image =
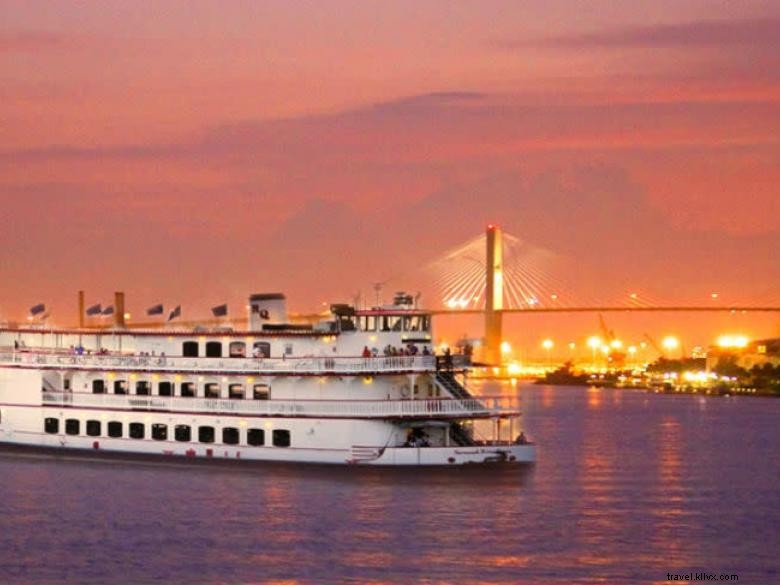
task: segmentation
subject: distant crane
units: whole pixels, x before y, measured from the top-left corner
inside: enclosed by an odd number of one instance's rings
[[[622,345],[615,343],[617,339],[614,333],[614,331],[608,328],[602,314],[599,313],[599,322],[601,331],[607,342],[609,349],[607,356],[608,363],[616,368],[622,368],[625,363],[626,354],[622,349]]]

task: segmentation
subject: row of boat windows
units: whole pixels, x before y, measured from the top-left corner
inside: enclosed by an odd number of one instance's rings
[[[375,331],[386,332],[396,331],[415,332],[430,332],[430,317],[427,315],[403,316],[392,315],[380,316],[372,316],[359,316],[357,319],[359,330],[371,332]]]
[[[205,342],[202,354],[199,342],[195,341],[185,341],[182,345],[182,356],[187,357],[198,357],[202,355],[205,357],[223,357],[223,343],[219,341],[213,341]],[[247,344],[242,341],[234,341],[227,344],[227,356],[234,358],[242,358],[247,357]],[[269,342],[255,342],[252,347],[252,357],[259,358],[271,358],[271,346]],[[285,344],[285,355],[292,355],[292,344]]]
[[[221,443],[227,445],[241,445],[241,429],[234,427],[222,427],[221,432]],[[266,444],[265,430],[257,428],[246,429],[245,444],[251,446],[262,446]],[[192,442],[193,428],[189,425],[173,425],[173,439],[178,442]],[[276,447],[290,447],[290,431],[285,429],[274,429],[271,433],[272,445]],[[159,441],[166,441],[169,437],[169,425],[158,423],[148,425],[151,439]],[[197,426],[197,441],[206,444],[215,443],[217,434],[213,426]],[[127,436],[132,439],[145,439],[147,435],[147,424],[135,422],[127,424]],[[98,437],[103,436],[103,422],[98,420],[87,420],[84,426],[85,436]],[[124,438],[125,424],[119,421],[111,421],[106,424],[106,436],[112,438]],[[66,435],[77,436],[81,434],[82,426],[80,419],[64,419],[64,431]],[[56,418],[44,418],[44,431],[48,434],[58,434],[60,430],[60,420]]]
[[[170,381],[158,381],[156,385],[156,395],[163,396],[169,396],[217,398],[221,398],[221,384],[214,382],[203,383],[199,390],[197,382],[182,382],[178,384]],[[234,383],[227,386],[228,393],[227,397],[231,399],[245,399],[249,388],[243,383]],[[252,398],[258,400],[266,400],[270,398],[270,387],[266,384],[255,384],[251,386]],[[153,383],[147,380],[137,380],[133,391],[137,395],[152,395]],[[113,394],[130,394],[130,387],[127,380],[114,380],[113,385]],[[92,381],[92,392],[96,394],[107,393],[109,387],[105,380],[97,379]]]

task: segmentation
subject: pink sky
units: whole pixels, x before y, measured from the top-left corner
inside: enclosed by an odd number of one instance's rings
[[[775,2],[408,2],[33,2],[4,1],[0,7],[0,193],[2,200],[0,318],[22,318],[33,302],[48,302],[63,321],[72,321],[74,291],[84,287],[95,300],[107,300],[114,289],[125,289],[136,311],[156,302],[182,303],[196,314],[221,301],[239,302],[248,292],[286,290],[296,308],[307,310],[405,272],[479,232],[490,219],[534,243],[593,267],[587,289],[615,273],[688,299],[716,287],[745,300],[780,292],[777,253],[780,249],[780,6]]]

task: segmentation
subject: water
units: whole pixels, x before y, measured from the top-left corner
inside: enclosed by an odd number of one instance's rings
[[[666,583],[666,573],[700,572],[737,574],[741,583],[780,584],[780,456],[780,400],[652,395],[631,391],[523,386],[527,434],[539,441],[538,462],[534,468],[411,470],[277,466],[238,467],[27,459],[0,453],[0,583],[412,583]]]

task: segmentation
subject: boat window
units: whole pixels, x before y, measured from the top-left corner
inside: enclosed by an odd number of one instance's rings
[[[263,446],[264,444],[265,434],[264,429],[250,428],[247,432],[247,444],[251,446]]]
[[[153,424],[151,434],[153,439],[161,441],[167,440],[168,429],[166,424]]]
[[[145,380],[141,380],[136,382],[136,395],[150,395],[150,382]]]
[[[430,332],[431,326],[430,315],[424,315],[421,317],[422,321],[422,328],[421,330],[425,332]]]
[[[86,423],[86,434],[89,436],[100,436],[101,432],[101,422],[97,420],[88,420]]]
[[[185,341],[182,345],[182,357],[198,357],[199,353],[199,346],[198,342],[194,341]]]
[[[277,447],[290,447],[290,430],[276,429],[272,432],[273,445]]]
[[[105,381],[103,380],[93,380],[92,385],[93,394],[94,393],[98,394],[102,393],[105,393]]]
[[[372,315],[370,316],[360,316],[360,329],[363,331],[376,331],[376,317]]]
[[[44,422],[44,429],[46,433],[51,434],[57,434],[59,431],[59,419],[55,418],[46,418]]]
[[[286,343],[284,347],[284,352],[285,356],[289,356],[293,355],[293,344],[291,343]]]
[[[215,383],[207,383],[204,388],[205,396],[207,398],[220,398],[220,391],[219,384]]]
[[[404,316],[404,330],[411,332],[419,332],[424,331],[424,324],[425,316],[416,315],[412,316]]]
[[[118,421],[110,421],[107,425],[107,433],[109,437],[116,438],[121,438],[123,434],[123,423]]]
[[[266,384],[255,384],[253,390],[253,398],[256,400],[268,400],[270,397],[270,386]]]
[[[222,343],[217,341],[206,342],[206,357],[222,357]]]
[[[213,443],[215,439],[215,434],[214,427],[208,426],[200,426],[198,430],[198,436],[199,442],[204,443]]]
[[[230,384],[229,387],[229,399],[244,399],[244,384]]]
[[[229,344],[229,356],[233,358],[242,358],[246,357],[246,343],[239,341],[234,341]]]
[[[65,424],[65,433],[69,435],[78,435],[80,432],[80,421],[76,419],[66,419]]]
[[[175,425],[175,440],[179,442],[189,442],[191,439],[191,427],[188,425]]]
[[[180,387],[181,397],[196,397],[196,384],[192,382],[183,382]]]
[[[253,357],[258,358],[271,358],[271,346],[269,342],[255,342],[253,346]]]
[[[137,439],[143,439],[145,435],[145,429],[143,423],[129,423],[129,434],[130,438]]]
[[[161,381],[158,386],[158,396],[173,396],[173,384],[168,381]]]
[[[230,445],[235,445],[239,443],[239,430],[236,428],[230,427],[226,427],[222,429],[222,443]]]
[[[114,383],[114,394],[128,394],[127,387],[127,380],[116,380]]]
[[[396,315],[389,315],[381,318],[382,322],[382,331],[401,331],[402,322],[401,321],[401,317]]]

